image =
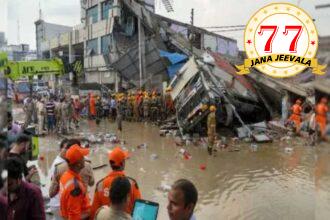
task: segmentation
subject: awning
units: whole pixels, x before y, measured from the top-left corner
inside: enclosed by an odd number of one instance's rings
[[[167,70],[170,78],[172,79],[175,75],[182,67],[186,62],[188,58],[186,55],[177,53],[170,53],[166,51],[160,50],[160,56],[168,59],[172,65],[168,66]]]

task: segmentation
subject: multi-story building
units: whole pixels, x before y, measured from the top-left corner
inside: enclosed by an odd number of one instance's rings
[[[30,50],[30,48],[28,44],[21,44],[17,45],[6,45],[1,48],[1,49],[2,52],[6,52],[9,60],[18,61],[22,61],[33,60],[37,58],[36,53],[36,51]]]
[[[49,54],[44,54],[43,56],[42,52],[41,43],[46,41],[59,35],[63,33],[66,33],[72,31],[72,27],[56,24],[48,23],[41,19],[40,19],[35,22],[36,30],[36,41],[37,57],[40,58],[49,56]]]
[[[154,14],[154,0],[137,1],[135,0],[81,0],[81,24],[73,28],[71,32],[63,33],[49,40],[40,43],[41,52],[53,56],[60,56],[65,59],[70,63],[77,59],[82,59],[84,67],[85,79],[87,82],[110,83],[114,84],[125,81],[127,85],[142,86],[151,88],[160,87],[163,81],[169,81],[168,70],[170,62],[160,55],[161,51],[184,54],[188,56],[200,54],[206,49],[210,49],[223,55],[229,58],[233,58],[237,56],[238,52],[237,41],[233,39],[227,38],[197,27]]]

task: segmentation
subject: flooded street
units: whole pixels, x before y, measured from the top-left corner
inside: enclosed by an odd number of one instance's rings
[[[129,123],[125,122],[123,126],[123,133],[117,136],[126,142],[124,146],[130,151],[131,157],[126,164],[126,174],[136,179],[141,190],[143,199],[155,201],[160,204],[159,220],[168,219],[166,207],[167,203],[167,193],[159,189],[163,186],[171,185],[178,178],[187,178],[195,184],[199,192],[199,196],[196,214],[197,219],[320,219],[329,219],[330,213],[330,149],[329,144],[322,144],[316,147],[304,146],[304,140],[278,141],[272,144],[258,145],[258,149],[254,153],[250,148],[250,144],[242,144],[238,146],[240,151],[229,152],[228,150],[218,151],[215,158],[208,156],[207,150],[200,146],[189,145],[185,147],[192,156],[190,160],[183,159],[179,153],[181,147],[175,146],[174,137],[160,137],[158,127],[147,123]],[[46,184],[42,191],[46,194],[50,179],[48,171],[59,150],[60,137],[55,135],[40,138],[40,158],[38,162],[41,170],[42,184]],[[96,181],[104,177],[110,170],[107,160],[107,152],[115,145],[108,143],[102,145],[93,145],[90,156],[94,168],[104,164],[108,166],[94,170]],[[115,123],[104,121],[98,126],[92,121],[82,121],[80,128],[75,132],[106,133],[116,133]],[[148,145],[146,149],[136,147],[144,143]],[[292,152],[286,152],[285,147],[293,147]],[[206,170],[201,169],[201,165],[206,165]]]

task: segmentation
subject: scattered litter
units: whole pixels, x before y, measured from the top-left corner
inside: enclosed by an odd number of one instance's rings
[[[240,150],[240,148],[235,148],[228,150],[228,152],[239,152]]]
[[[256,143],[252,143],[250,146],[252,152],[256,152],[258,149],[258,145]]]
[[[171,186],[167,184],[162,183],[158,188],[157,186],[157,190],[159,190],[163,192],[169,192],[171,190]]]
[[[174,141],[175,141],[176,146],[183,146],[184,145],[184,141],[179,137],[176,137]]]
[[[159,158],[157,154],[151,154],[150,157],[151,160],[155,160]]]
[[[264,134],[254,134],[252,135],[254,139],[254,140],[258,142],[259,143],[273,142],[272,141],[272,140],[268,135]]]
[[[144,168],[140,168],[139,171],[145,173],[146,173],[146,170]]]
[[[44,161],[45,157],[44,159],[44,156],[39,156],[39,159],[42,161]]]
[[[166,134],[170,131],[166,130],[160,130],[159,132],[160,136],[166,136]]]
[[[283,150],[285,150],[285,153],[290,154],[293,152],[293,148],[289,147],[287,147]]]
[[[206,170],[206,165],[205,164],[201,164],[200,167],[201,170]]]
[[[247,143],[252,141],[252,139],[248,137],[244,138],[243,141]]]
[[[139,149],[146,149],[147,148],[147,144],[145,143],[141,144],[136,147]]]
[[[184,159],[189,160],[192,158],[191,154],[186,150],[182,148],[181,147],[180,152],[182,155]]]
[[[289,136],[285,136],[281,138],[280,141],[286,141],[291,140],[291,137]]]

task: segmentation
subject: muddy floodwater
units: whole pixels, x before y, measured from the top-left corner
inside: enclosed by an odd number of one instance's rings
[[[166,210],[167,202],[167,193],[162,190],[160,186],[170,185],[179,178],[186,178],[195,183],[199,193],[199,198],[196,213],[197,219],[283,219],[309,220],[314,219],[330,219],[330,144],[326,143],[313,147],[305,146],[304,141],[300,139],[282,141],[278,140],[271,144],[258,144],[258,148],[254,151],[250,149],[250,144],[239,144],[239,151],[228,152],[228,150],[218,151],[215,157],[210,157],[202,146],[189,145],[184,147],[192,156],[190,160],[183,159],[179,152],[182,147],[176,146],[173,137],[160,137],[158,127],[147,123],[123,123],[123,133],[118,137],[126,142],[124,146],[131,152],[131,156],[126,165],[126,173],[137,180],[144,199],[155,201],[160,204],[159,220],[168,219]],[[40,158],[38,162],[40,169],[43,186],[43,192],[46,193],[50,178],[48,171],[58,152],[60,138],[56,135],[40,138]],[[92,146],[90,157],[94,166],[108,165],[95,171],[96,182],[105,176],[110,170],[107,160],[107,152],[115,145],[107,144]],[[98,127],[93,121],[83,121],[77,132],[106,133],[116,133],[115,124],[103,120]],[[137,148],[137,146],[146,143],[147,148]],[[207,166],[205,170],[201,169],[201,165]],[[94,189],[91,189],[91,197]],[[292,148],[290,152],[287,148]]]

